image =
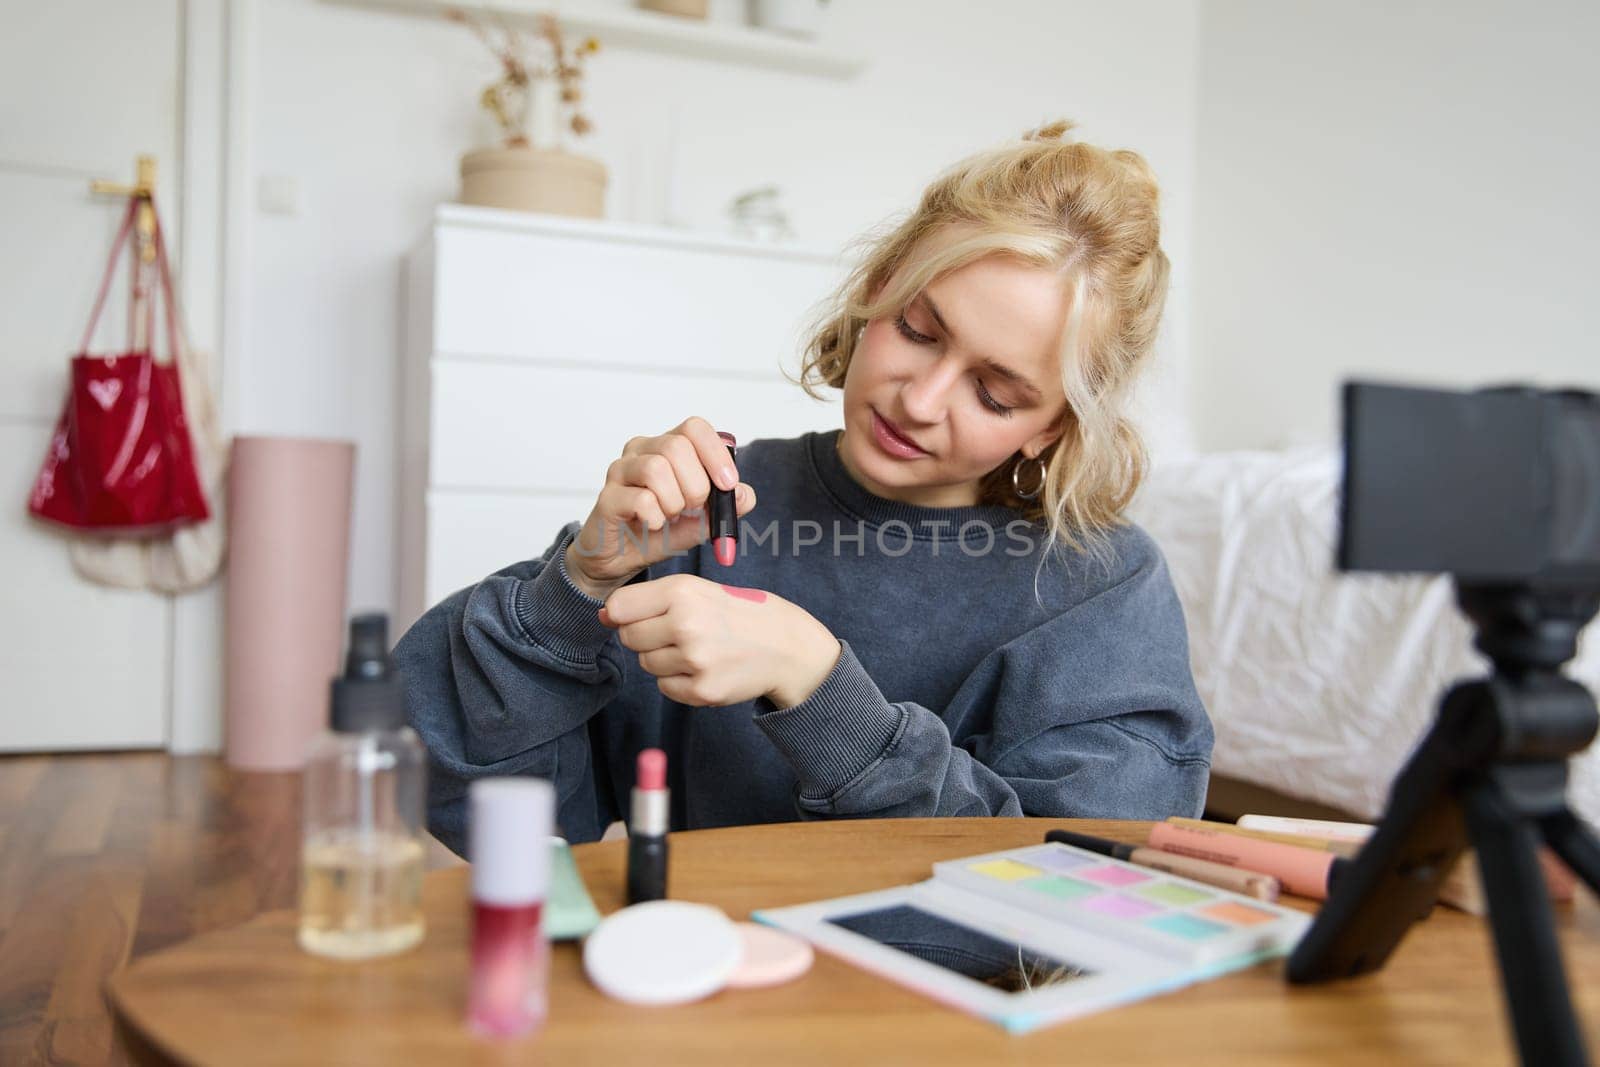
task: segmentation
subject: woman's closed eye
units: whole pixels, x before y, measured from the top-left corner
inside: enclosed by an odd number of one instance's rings
[[[992,411],[1003,417],[1009,417],[1014,411],[1013,407],[1001,403],[991,395],[981,379],[976,382],[980,401]]]
[[[990,410],[999,416],[1008,417],[1014,412],[1014,407],[1003,404],[993,397],[981,379],[975,379],[976,389],[979,400]],[[902,313],[896,317],[895,324],[897,329],[907,340],[919,345],[933,344],[937,339],[928,335],[923,334],[911,327]]]
[[[895,324],[900,333],[913,343],[920,344],[932,344],[936,339],[921,333],[911,327],[902,312],[895,320]]]

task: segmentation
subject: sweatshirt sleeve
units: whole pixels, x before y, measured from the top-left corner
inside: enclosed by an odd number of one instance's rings
[[[1199,815],[1207,788],[1213,733],[1192,681],[1182,610],[1159,552],[1149,543],[1136,566],[1119,581],[986,656],[943,710],[886,698],[845,641],[837,665],[810,698],[785,710],[759,700],[756,722],[797,773],[797,806],[802,817],[1040,816],[1145,819]]]
[[[563,556],[579,525],[567,525],[541,558],[513,565],[444,600],[422,616],[395,646],[394,658],[405,677],[408,717],[429,751],[428,828],[455,852],[465,853],[465,805],[469,782],[483,776],[527,775],[550,779],[556,785],[558,826],[572,841],[596,840],[615,815],[606,789],[597,786],[589,732],[590,721],[617,695],[622,674],[618,644],[596,615],[602,603],[579,590],[567,576]]]

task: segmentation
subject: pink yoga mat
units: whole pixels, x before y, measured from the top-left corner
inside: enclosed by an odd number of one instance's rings
[[[327,725],[329,682],[338,671],[345,626],[350,519],[355,447],[352,442],[241,436],[234,441],[228,505],[229,565],[226,599],[226,761],[241,770],[282,771],[302,768],[309,742]]]

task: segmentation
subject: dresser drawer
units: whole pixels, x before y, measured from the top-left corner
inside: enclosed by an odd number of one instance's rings
[[[663,433],[693,414],[745,440],[791,437],[840,425],[839,401],[816,402],[782,375],[792,369],[812,312],[848,269],[843,257],[814,249],[758,245],[705,234],[445,205],[409,260],[400,470],[398,615],[404,625],[438,601],[508,565],[542,555],[565,524],[586,518],[611,463],[631,436]]]
[[[813,256],[777,251],[731,251],[720,247],[597,239],[593,234],[525,233],[458,227],[438,232],[434,350],[445,354],[571,361],[587,366],[693,368],[751,375],[770,373],[793,353],[774,346],[797,347],[810,311],[842,276],[843,268]]]
[[[797,386],[783,380],[761,381],[679,373],[559,368],[490,361],[434,360],[429,484],[435,489],[598,493],[610,462],[617,458],[629,437],[662,433],[695,414],[744,440],[791,436],[839,426],[839,405],[812,400]]]

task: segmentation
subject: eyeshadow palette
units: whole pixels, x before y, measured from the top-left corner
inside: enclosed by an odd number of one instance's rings
[[[1284,933],[1297,934],[1305,925],[1304,915],[1206,885],[1054,842],[990,856],[935,864],[934,878],[1004,902],[1049,921],[1087,927],[1090,931],[1111,935],[1151,952],[1198,966],[1269,951],[1282,942]]]
[[[1311,921],[1306,914],[1063,844],[1051,843],[935,864],[929,881],[869,894],[755,913],[755,920],[804,936],[823,950],[952,1005],[1021,1032],[1174,989],[1289,952]]]

